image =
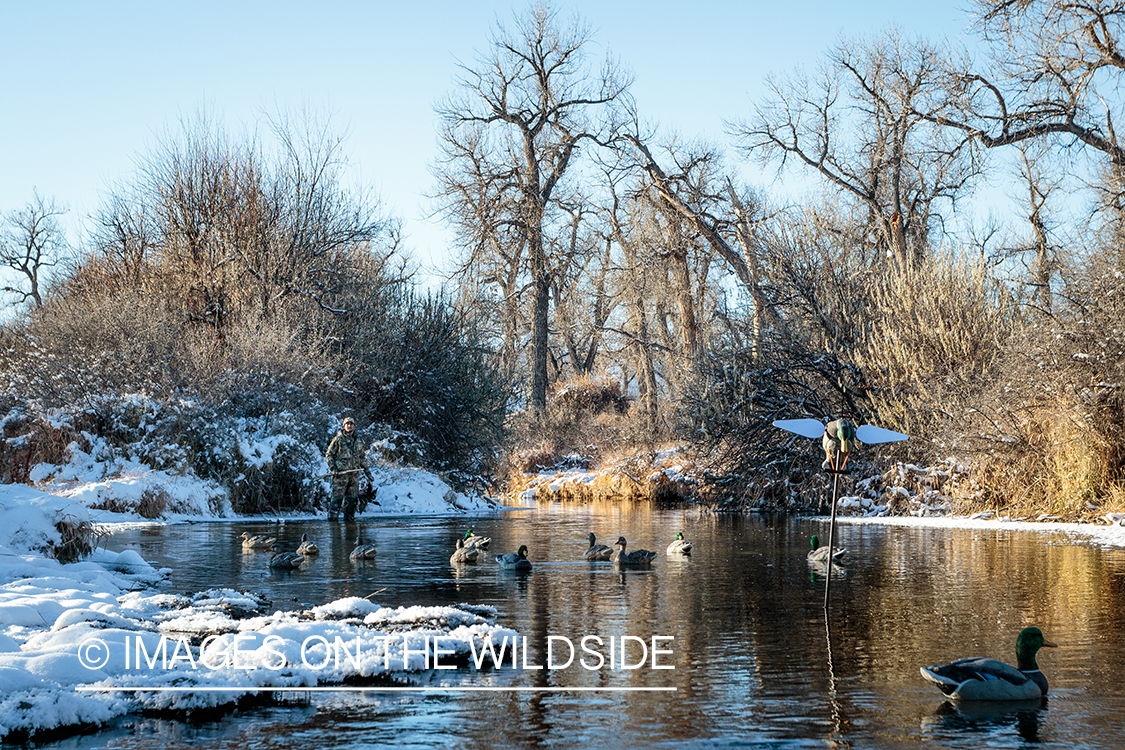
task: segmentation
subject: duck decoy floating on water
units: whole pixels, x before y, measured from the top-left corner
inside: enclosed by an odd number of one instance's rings
[[[270,569],[291,570],[298,568],[305,560],[304,556],[295,552],[289,552],[279,551],[279,547],[273,546],[269,549],[274,552],[269,561],[269,565]]]
[[[317,545],[309,539],[308,533],[304,533],[301,539],[301,543],[296,550],[297,554],[305,556],[314,556],[319,554],[319,549]]]
[[[818,535],[812,535],[810,540],[811,548],[807,555],[807,560],[810,562],[822,563],[827,561],[828,557],[828,547],[821,547]],[[832,554],[833,561],[837,561],[848,551],[843,548],[834,548]]]
[[[666,554],[671,555],[677,554],[686,555],[690,555],[692,548],[692,543],[684,539],[683,531],[677,533],[676,538],[667,546]]]
[[[593,532],[588,534],[589,547],[583,556],[586,561],[606,561],[610,560],[613,554],[613,549],[606,545],[596,543],[596,538]]]
[[[469,528],[466,532],[463,538],[464,543],[467,548],[476,548],[482,550],[487,550],[492,538],[475,535],[473,528]]]
[[[1003,700],[1012,701],[1035,699],[1047,695],[1048,682],[1036,663],[1036,655],[1041,647],[1054,647],[1058,645],[1045,639],[1040,629],[1036,627],[1027,627],[1019,632],[1016,643],[1017,668],[998,660],[976,657],[960,659],[950,663],[920,668],[923,678],[937,685],[946,696],[955,701]]]
[[[531,564],[527,557],[528,549],[526,545],[521,545],[518,549],[516,553],[508,553],[496,556],[496,561],[502,568],[521,571],[531,571]]]
[[[242,539],[242,547],[244,551],[257,550],[269,550],[276,542],[277,538],[268,538],[264,536],[250,536],[247,532],[243,532],[239,538]]]
[[[456,565],[456,564],[477,562],[481,550],[476,547],[470,547],[466,546],[463,539],[458,539],[456,543],[456,549],[450,558],[450,563]]]
[[[907,440],[907,435],[872,425],[854,426],[846,419],[841,418],[825,424],[816,419],[804,418],[805,419],[778,420],[771,423],[776,427],[810,439],[821,438],[826,457],[821,467],[827,470],[842,471],[850,454],[853,441],[857,440],[867,444],[874,444]]]
[[[626,552],[627,541],[622,535],[613,546],[621,548],[615,551],[612,557],[613,562],[622,565],[648,565],[657,555],[658,553],[643,549],[639,549]]]
[[[356,544],[349,556],[352,561],[362,561],[375,559],[377,552],[375,545],[363,543],[362,540],[357,539]]]

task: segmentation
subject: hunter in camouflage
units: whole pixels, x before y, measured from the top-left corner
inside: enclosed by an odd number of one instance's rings
[[[372,476],[366,465],[364,445],[358,439],[355,420],[349,417],[344,419],[341,428],[330,444],[326,454],[327,463],[332,474],[332,495],[328,510],[328,520],[337,520],[342,505],[345,522],[354,520],[358,500],[359,484],[359,474],[364,472],[370,484]]]

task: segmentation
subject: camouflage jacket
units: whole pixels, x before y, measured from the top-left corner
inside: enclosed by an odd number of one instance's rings
[[[359,441],[357,432],[349,436],[340,430],[330,444],[326,454],[326,458],[330,471],[335,473],[366,468],[364,445]]]

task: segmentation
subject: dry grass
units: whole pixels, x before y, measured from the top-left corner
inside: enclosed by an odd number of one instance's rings
[[[51,545],[47,552],[51,556],[63,563],[69,563],[77,561],[88,555],[91,551],[99,536],[94,526],[87,521],[80,520],[73,516],[67,515],[56,523],[56,528],[62,537],[60,543]]]
[[[871,322],[855,359],[873,381],[873,404],[882,423],[912,435],[924,434],[947,419],[950,400],[973,392],[994,369],[1006,343],[1019,324],[1008,295],[988,274],[984,268],[957,256],[935,258],[914,269],[886,274],[870,290]]]
[[[693,468],[691,464],[685,464],[667,454],[660,457],[653,451],[634,451],[626,453],[612,453],[598,465],[590,469],[596,476],[590,481],[576,479],[568,482],[562,473],[552,475],[536,474],[532,471],[510,473],[507,489],[509,495],[515,497],[534,486],[537,500],[585,504],[651,502],[659,504],[675,505],[694,500],[697,486],[686,477]],[[679,466],[676,479],[671,478],[664,470],[674,465]]]
[[[87,441],[76,431],[67,427],[56,427],[45,420],[29,418],[11,420],[5,424],[4,439],[0,441],[0,464],[6,481],[13,483],[29,483],[29,469],[40,463],[59,464],[66,462],[68,454],[67,447],[76,440],[84,448],[88,448]]]
[[[1112,469],[1115,458],[1115,448],[1110,441],[1090,428],[1071,404],[1059,403],[1048,409],[1040,408],[1021,420],[1018,447],[1006,455],[1000,455],[978,462],[970,474],[971,481],[957,500],[965,511],[988,509],[1023,515],[1046,513],[1070,520],[1092,520],[1105,513],[1125,507],[1125,490],[1118,475]]]
[[[112,497],[106,498],[97,504],[90,506],[92,509],[118,513],[135,513],[146,519],[152,519],[161,518],[172,503],[171,495],[165,490],[156,486],[145,490],[136,502],[130,502],[120,498]]]

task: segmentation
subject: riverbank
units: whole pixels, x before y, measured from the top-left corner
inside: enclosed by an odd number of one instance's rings
[[[8,688],[0,700],[0,738],[32,737],[46,731],[101,725],[119,716],[143,710],[185,715],[197,710],[229,707],[259,692],[347,684],[400,684],[429,669],[430,645],[439,637],[450,662],[470,660],[487,638],[517,637],[515,632],[496,624],[497,610],[468,604],[445,607],[385,606],[365,598],[349,597],[294,611],[277,611],[258,593],[225,588],[179,594],[155,593],[154,586],[164,574],[134,550],[111,550],[112,541],[89,545],[76,562],[64,563],[51,556],[68,545],[68,528],[112,529],[141,524],[300,522],[318,518],[313,514],[238,516],[215,514],[172,514],[162,519],[148,519],[135,513],[112,513],[82,502],[98,495],[90,486],[63,497],[21,485],[0,485],[0,616],[0,676]],[[951,516],[939,493],[928,499],[891,493],[905,502],[906,515],[898,515],[858,494],[842,497],[838,523],[1006,531],[1056,535],[1062,543],[1125,549],[1125,527],[980,513],[974,516]],[[362,516],[495,514],[501,507],[489,501],[472,510],[449,502],[447,489],[433,476],[400,469],[384,504],[369,508]],[[599,473],[571,470],[541,475],[518,496],[525,505],[554,500],[566,486],[599,488]],[[691,480],[688,471],[669,453],[666,464],[636,479],[658,485]],[[353,656],[333,653],[338,637]],[[814,519],[827,526],[827,516]]]
[[[65,530],[92,525],[91,510],[73,498],[60,497],[18,484],[0,487],[0,671],[5,690],[0,698],[0,740],[26,738],[64,728],[100,725],[125,714],[143,710],[177,714],[232,705],[259,692],[330,685],[399,683],[431,667],[437,649],[448,663],[462,662],[482,651],[484,641],[518,637],[514,631],[495,625],[496,610],[468,604],[452,607],[383,606],[369,598],[348,597],[296,612],[275,610],[259,593],[221,589],[179,594],[157,593],[153,587],[164,575],[133,550],[113,551],[94,544],[78,562],[63,563],[49,555],[65,546]],[[123,515],[117,522],[101,517],[99,525],[136,524]]]
[[[539,501],[552,502],[589,503],[609,500],[663,504],[688,504],[714,512],[777,512],[801,515],[828,511],[833,493],[833,479],[827,472],[793,469],[784,478],[752,477],[736,482],[712,477],[681,448],[672,447],[661,450],[635,453],[591,467],[559,466],[509,475],[507,500],[518,503]],[[1014,502],[1000,508],[983,501],[985,493],[968,468],[952,461],[926,467],[895,461],[881,469],[871,462],[855,461],[837,486],[837,516],[861,518],[967,518],[977,520],[1055,522],[1085,525],[1119,526],[1125,519],[1125,512],[1113,505],[1101,506],[1088,502],[1061,502],[1047,508]]]

